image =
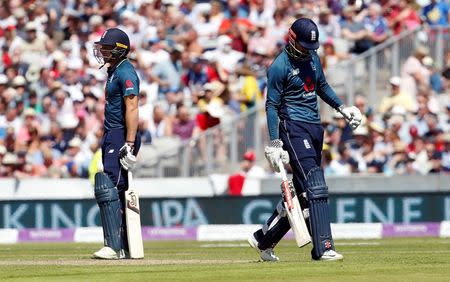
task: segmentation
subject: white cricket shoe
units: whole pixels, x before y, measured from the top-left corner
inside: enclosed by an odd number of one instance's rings
[[[264,261],[268,261],[275,262],[279,261],[279,259],[274,253],[273,249],[271,248],[269,248],[265,250],[260,250],[258,247],[258,242],[254,236],[253,233],[247,240],[250,246],[256,250],[260,256],[260,258]]]
[[[324,252],[324,253],[320,258],[320,260],[326,261],[343,260],[343,255],[340,254],[333,250],[328,250]]]
[[[105,246],[93,254],[93,258],[97,259],[114,260],[121,259],[125,258],[125,254],[124,250],[122,250],[116,251],[111,248],[107,246]]]

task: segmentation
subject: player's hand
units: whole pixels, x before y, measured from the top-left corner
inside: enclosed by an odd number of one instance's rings
[[[269,146],[265,146],[265,156],[266,158],[269,162],[271,166],[276,172],[280,172],[280,168],[278,164],[280,159],[285,164],[289,163],[289,157],[288,152],[282,149],[283,143],[280,139],[275,139],[270,142]]]
[[[342,108],[342,112],[343,112],[347,121],[352,129],[353,130],[355,130],[361,123],[362,119],[362,115],[360,111],[357,107],[353,106],[349,107]]]
[[[125,143],[121,148],[119,152],[119,158],[121,166],[126,170],[128,170],[132,169],[135,165],[137,161],[135,156],[133,154],[133,144],[127,143]]]

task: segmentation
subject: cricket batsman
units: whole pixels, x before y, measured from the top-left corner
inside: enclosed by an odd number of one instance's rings
[[[132,169],[136,162],[136,156],[140,147],[140,137],[138,133],[138,106],[139,80],[134,68],[127,58],[130,48],[130,40],[125,32],[116,28],[112,28],[105,31],[99,41],[95,42],[94,49],[94,55],[103,68],[106,64],[108,76],[105,89],[106,100],[104,126],[104,135],[102,139],[102,157],[104,172],[98,172],[95,176],[95,197],[99,206],[104,238],[104,246],[92,256],[99,259],[120,259],[127,258],[127,244],[125,220],[124,216],[125,204],[124,195],[128,187],[127,170]]]
[[[311,253],[314,260],[342,260],[343,256],[336,252],[331,232],[328,198],[328,190],[321,167],[321,156],[324,130],[322,126],[319,113],[318,96],[333,108],[344,114],[353,130],[360,125],[362,117],[360,111],[355,107],[345,107],[325,79],[322,67],[316,51],[320,45],[318,41],[319,35],[317,26],[311,19],[301,18],[295,21],[289,29],[288,38],[288,44],[276,58],[268,70],[268,79],[266,107],[268,129],[270,137],[270,143],[265,149],[265,155],[274,170],[280,172],[279,159],[285,164],[289,163],[293,171],[293,184],[301,203],[313,245]],[[280,201],[273,213],[261,229],[252,234],[248,240],[251,246],[258,251],[263,261],[279,261],[278,257],[274,254],[273,249],[290,228],[283,202]]]

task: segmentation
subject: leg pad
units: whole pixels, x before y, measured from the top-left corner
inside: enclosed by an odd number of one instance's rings
[[[319,259],[327,249],[334,249],[334,244],[331,233],[328,197],[328,188],[326,185],[322,169],[317,167],[309,171],[306,181],[307,194],[307,198],[309,205],[309,215],[310,228],[314,247],[312,251],[312,255],[313,259]]]
[[[277,206],[273,213],[266,222],[261,229],[254,234],[259,243],[258,246],[259,249],[264,250],[268,248],[274,248],[289,230],[290,226],[284,206],[281,200],[277,205]]]
[[[122,236],[122,221],[121,206],[117,189],[106,174],[102,172],[98,172],[95,176],[95,195],[100,211],[100,215],[103,229],[104,239],[104,244],[109,247],[117,251],[123,249]]]

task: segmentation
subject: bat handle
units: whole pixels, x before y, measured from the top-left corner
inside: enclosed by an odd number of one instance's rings
[[[347,122],[349,122],[353,119],[350,117],[344,112],[339,108],[337,108],[337,111],[344,117]]]
[[[286,171],[284,167],[284,165],[281,159],[281,157],[278,161],[278,168],[279,166],[281,176],[283,181],[286,181],[287,180],[287,176]]]
[[[128,188],[130,187],[133,180],[133,176],[131,170],[128,170],[127,175],[128,173]]]

